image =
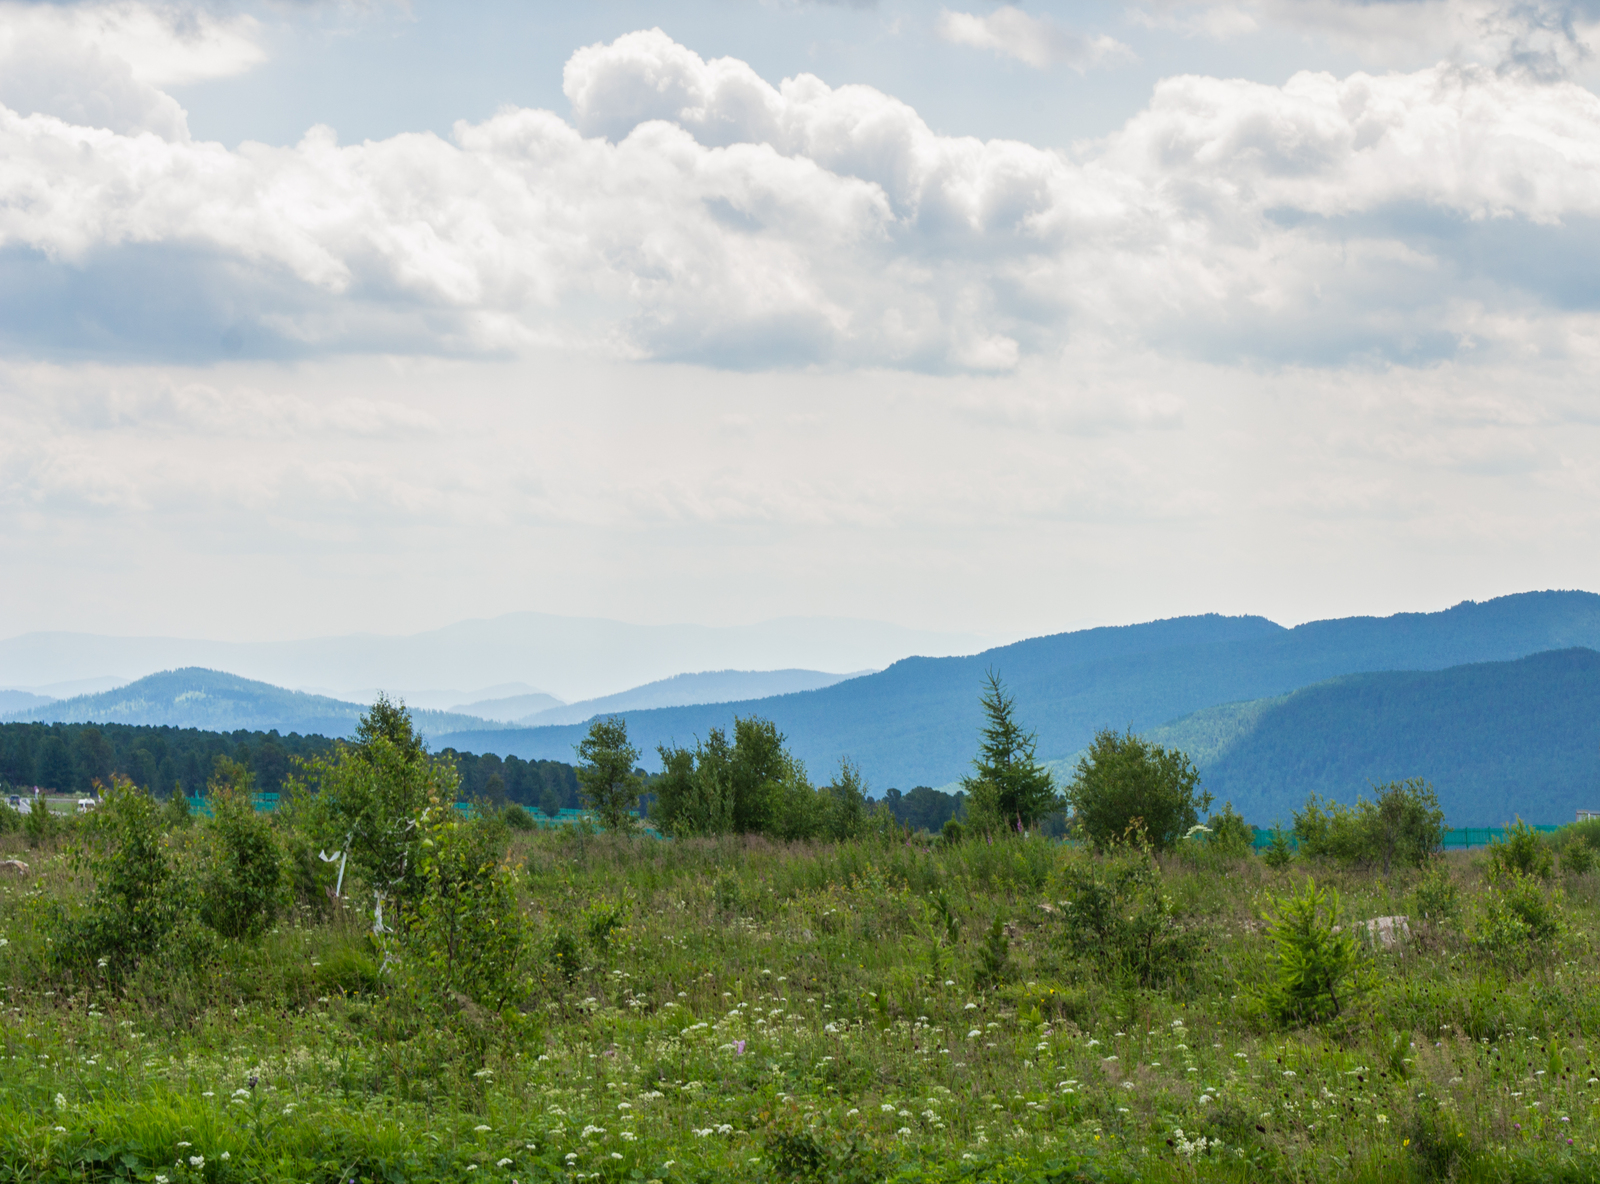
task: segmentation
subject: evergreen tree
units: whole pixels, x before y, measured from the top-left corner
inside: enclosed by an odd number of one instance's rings
[[[997,672],[987,672],[988,685],[980,700],[987,720],[981,729],[979,753],[974,760],[974,774],[962,780],[971,826],[981,831],[1031,828],[1040,820],[1060,809],[1063,804],[1049,773],[1035,758],[1036,734],[1024,731],[1015,716],[1015,697],[1007,694]]]

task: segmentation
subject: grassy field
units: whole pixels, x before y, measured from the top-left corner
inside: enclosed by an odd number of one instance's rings
[[[530,927],[526,988],[515,1006],[494,1014],[463,996],[424,1000],[398,963],[384,969],[361,901],[297,906],[257,942],[222,942],[194,969],[147,963],[118,985],[52,969],[57,918],[89,889],[62,839],[30,849],[16,833],[0,838],[0,854],[30,863],[0,889],[0,963],[7,997],[0,1079],[0,1180],[309,1181],[1146,1180],[1588,1180],[1600,1178],[1600,1087],[1589,1042],[1600,1029],[1600,971],[1594,960],[1595,875],[1541,885],[1565,924],[1559,936],[1511,948],[1488,940],[1499,890],[1485,881],[1482,853],[1450,854],[1430,878],[1219,858],[1201,847],[1158,863],[1167,961],[1139,967],[1082,940],[1082,885],[1110,863],[1048,839],[967,842],[946,850],[910,839],[780,847],[758,839],[676,841],[547,832],[509,837],[518,901]],[[1260,996],[1279,970],[1267,918],[1309,873],[1341,890],[1346,921],[1407,913],[1410,937],[1369,950],[1342,1014],[1310,1027],[1276,1021]]]

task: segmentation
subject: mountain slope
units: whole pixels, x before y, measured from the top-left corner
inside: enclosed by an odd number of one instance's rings
[[[582,723],[602,714],[661,707],[732,702],[824,688],[867,672],[836,674],[810,670],[788,669],[769,671],[743,671],[729,670],[682,674],[611,695],[538,711],[516,722],[524,726],[541,726]]]
[[[1385,672],[1343,676],[1269,700],[1209,709],[1145,733],[1162,744],[1184,748],[1200,767],[1204,786],[1258,824],[1289,820],[1311,791],[1349,802],[1375,784],[1419,775],[1433,782],[1452,825],[1496,825],[1518,816],[1541,822],[1571,820],[1576,810],[1600,808],[1600,652],[1573,647],[1512,661],[1465,665],[1432,672]]]
[[[112,691],[56,701],[7,714],[5,722],[87,722],[169,726],[229,732],[237,730],[272,730],[339,737],[350,736],[367,706],[290,690],[221,672],[192,667],[150,675]],[[432,711],[413,712],[419,730],[430,736],[447,731],[462,735],[493,724],[475,717]]]
[[[1600,596],[1584,592],[1536,592],[1461,604],[1442,612],[1312,622],[1289,630],[1259,617],[1200,616],[1031,639],[968,657],[904,659],[879,672],[815,691],[725,704],[625,712],[632,738],[653,768],[657,743],[690,743],[713,727],[728,727],[735,715],[757,714],[774,720],[815,775],[826,776],[844,755],[856,760],[874,788],[947,784],[968,770],[979,722],[978,696],[985,669],[997,669],[1017,699],[1021,719],[1038,733],[1041,759],[1062,759],[1082,749],[1099,727],[1147,729],[1211,705],[1280,695],[1336,676],[1368,671],[1440,669],[1465,663],[1507,660],[1574,645],[1600,647]],[[471,742],[479,751],[568,760],[584,727],[566,726],[474,733]]]

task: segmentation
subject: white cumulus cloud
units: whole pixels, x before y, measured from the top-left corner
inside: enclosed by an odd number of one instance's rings
[[[1087,338],[1218,356],[1341,364],[1353,357],[1422,360],[1497,349],[1569,350],[1600,301],[1600,99],[1582,87],[1521,72],[1447,63],[1408,73],[1296,74],[1280,86],[1191,75],[1166,79],[1121,130],[1071,152],[934,132],[912,107],[875,89],[801,75],[772,84],[735,58],[707,60],[655,29],[577,51],[565,69],[572,116],[511,107],[482,122],[351,145],[316,127],[294,146],[224,145],[0,107],[0,346],[37,352],[85,348],[194,356],[358,351],[495,352],[551,343],[623,357],[694,360],[736,368],[813,364],[1002,372]]]

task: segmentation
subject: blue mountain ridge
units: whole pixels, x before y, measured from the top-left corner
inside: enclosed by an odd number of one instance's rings
[[[969,771],[980,722],[979,697],[986,669],[996,670],[1016,697],[1020,720],[1037,733],[1040,759],[1063,759],[1083,749],[1100,727],[1150,729],[1213,705],[1278,696],[1337,676],[1380,671],[1429,671],[1471,663],[1505,661],[1575,645],[1600,649],[1600,596],[1579,590],[1519,593],[1480,603],[1468,601],[1439,612],[1323,620],[1286,629],[1260,617],[1197,616],[1033,638],[966,657],[905,659],[880,672],[812,691],[732,703],[621,712],[649,768],[657,767],[657,744],[691,744],[715,727],[730,728],[735,716],[759,715],[774,721],[815,777],[827,778],[843,756],[855,760],[876,792],[890,786],[947,785]],[[437,736],[435,744],[503,755],[570,761],[586,725],[499,730]]]

